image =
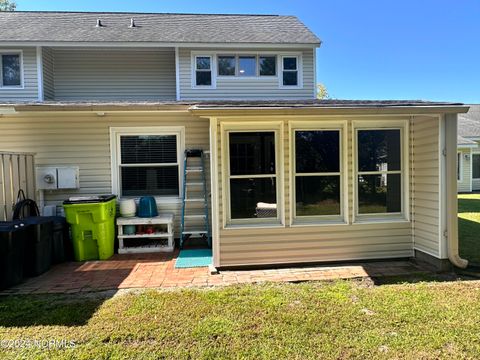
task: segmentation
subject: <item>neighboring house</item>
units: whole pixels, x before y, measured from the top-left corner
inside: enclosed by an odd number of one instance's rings
[[[458,190],[460,192],[465,192],[480,191],[480,105],[471,105],[468,113],[459,115],[458,122],[458,153],[457,168]]]
[[[35,152],[37,165],[74,165],[80,167],[80,188],[76,190],[55,190],[44,193],[45,204],[58,205],[68,196],[113,193],[122,198],[156,194],[159,210],[177,214],[177,234],[183,179],[183,151],[187,148],[203,148],[209,155],[212,232],[214,265],[218,267],[248,266],[353,260],[419,257],[441,265],[447,258],[460,267],[467,264],[458,257],[456,181],[457,137],[457,114],[469,110],[461,104],[414,101],[391,101],[315,100],[315,59],[320,40],[294,16],[29,12],[0,13],[0,51],[2,63],[0,94],[0,150]],[[259,211],[260,203],[266,203],[267,211]]]

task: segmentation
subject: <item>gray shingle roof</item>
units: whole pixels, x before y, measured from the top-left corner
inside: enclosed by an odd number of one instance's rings
[[[470,105],[470,108],[468,112],[464,114],[459,114],[458,121],[458,134],[463,137],[480,137],[480,105]]]
[[[93,13],[71,12],[0,12],[0,42],[126,42],[190,43],[260,43],[283,44],[319,44],[320,40],[295,16],[260,15],[230,15],[196,14],[127,13]],[[132,17],[135,21],[136,28],[129,27]],[[101,19],[102,27],[96,27],[97,19]]]

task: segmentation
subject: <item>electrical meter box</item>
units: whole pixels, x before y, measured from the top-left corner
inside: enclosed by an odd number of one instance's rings
[[[37,190],[46,190],[69,189],[79,189],[79,168],[75,166],[62,166],[60,167],[36,167],[36,186]]]

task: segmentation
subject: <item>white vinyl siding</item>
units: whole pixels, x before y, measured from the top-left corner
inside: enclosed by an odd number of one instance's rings
[[[8,102],[13,101],[38,101],[37,71],[36,48],[34,47],[12,47],[4,48],[0,47],[0,54],[6,50],[8,54],[21,53],[21,57],[23,73],[22,72],[23,79],[22,86],[18,87],[0,87],[0,101]]]
[[[412,172],[411,185],[412,191],[411,195],[413,230],[415,249],[426,253],[438,257],[440,253],[440,241],[441,237],[440,220],[440,183],[439,179],[440,175],[440,155],[441,151],[439,141],[439,118],[417,117],[412,120],[410,125],[411,141],[411,160]]]
[[[314,74],[314,49],[268,49],[270,50],[251,48],[253,49],[242,49],[242,51],[232,51],[216,49],[201,49],[179,48],[179,66],[180,96],[181,100],[210,100],[219,99],[256,100],[277,99],[313,99],[315,83]],[[277,55],[277,76],[259,76],[251,77],[229,76],[216,76],[212,81],[213,86],[209,88],[195,88],[192,76],[194,76],[192,62],[196,55],[209,55],[207,54],[229,55],[229,54],[240,55]],[[300,54],[299,61],[301,60],[299,75],[302,75],[301,81],[302,87],[282,87],[280,83],[280,70],[278,63],[283,53],[296,53]],[[212,61],[214,71],[211,75],[216,75],[216,61]]]
[[[76,190],[54,191],[45,192],[46,205],[61,205],[62,201],[71,196],[85,196],[112,193],[110,134],[110,127],[185,127],[185,148],[209,149],[209,131],[208,120],[192,116],[186,109],[182,111],[148,112],[140,112],[128,111],[116,113],[108,113],[104,116],[99,116],[93,112],[70,112],[66,114],[62,111],[32,113],[28,112],[20,113],[10,117],[4,116],[0,124],[0,142],[4,151],[24,151],[36,153],[35,160],[37,166],[51,165],[56,166],[68,165],[79,166],[79,173],[80,189]],[[176,237],[178,237],[181,205],[180,200],[158,201],[159,211],[168,211],[175,213]],[[192,193],[193,197],[199,196],[203,194],[199,189]],[[209,169],[208,161],[205,169]]]
[[[472,167],[471,160],[472,162],[471,149],[469,148],[458,149],[458,156],[460,156],[460,179],[457,179],[458,192],[472,192]]]
[[[43,67],[43,75],[44,99],[48,101],[54,100],[54,54],[52,49],[48,47],[42,47]]]
[[[104,49],[100,50],[94,49],[83,50],[71,49],[54,49],[54,94],[55,100],[86,100],[113,101],[117,100],[148,101],[175,100],[176,96],[175,71],[175,53],[173,49],[130,49],[126,50],[112,49]]]

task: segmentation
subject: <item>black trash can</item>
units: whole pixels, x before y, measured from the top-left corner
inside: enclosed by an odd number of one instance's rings
[[[23,270],[24,264],[23,260],[24,252],[24,246],[27,234],[27,227],[22,220],[13,220],[15,221],[4,222],[0,222],[0,290],[2,290],[15,285],[21,282],[23,278]]]
[[[69,226],[64,217],[58,216],[49,217],[53,223],[52,251],[52,264],[56,264],[61,263],[67,261],[73,260],[73,247],[70,240]]]
[[[50,269],[52,262],[52,249],[53,227],[53,220],[49,217],[42,217],[30,217],[23,219],[24,223],[28,226],[27,233],[27,237],[24,250],[24,272],[25,276],[37,276],[45,272]]]

